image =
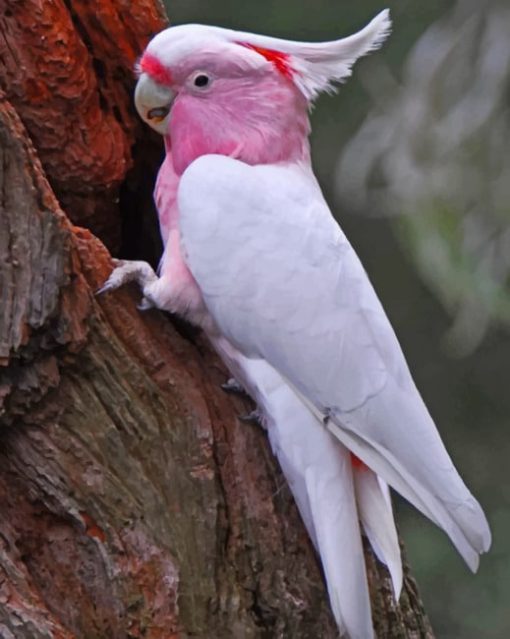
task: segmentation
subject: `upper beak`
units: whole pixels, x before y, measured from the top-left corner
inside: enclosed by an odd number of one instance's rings
[[[142,73],[137,83],[134,98],[136,108],[142,119],[160,134],[165,135],[167,131],[170,110],[175,94],[170,88],[157,83],[153,80],[146,73]]]

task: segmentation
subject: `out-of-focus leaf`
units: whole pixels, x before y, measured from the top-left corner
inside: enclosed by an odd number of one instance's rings
[[[409,56],[401,85],[381,74],[371,82],[378,105],[346,148],[339,165],[338,181],[340,196],[366,210],[393,216],[398,235],[414,260],[421,274],[453,319],[449,340],[457,352],[467,353],[478,344],[491,322],[510,326],[510,91],[510,6],[506,0],[459,0],[452,12],[429,28],[417,43]]]

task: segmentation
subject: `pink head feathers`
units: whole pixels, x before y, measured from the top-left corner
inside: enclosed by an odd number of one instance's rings
[[[140,78],[136,96],[137,108],[144,119],[166,137],[171,149],[175,171],[180,175],[196,157],[210,153],[229,155],[251,164],[290,161],[308,158],[308,112],[309,103],[322,91],[328,91],[350,75],[352,66],[356,59],[380,46],[390,31],[389,11],[383,11],[358,33],[340,40],[322,43],[297,42],[203,25],[185,25],[172,27],[158,34],[149,44],[139,64]]]

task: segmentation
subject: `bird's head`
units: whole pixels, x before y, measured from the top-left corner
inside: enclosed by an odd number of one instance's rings
[[[139,77],[135,94],[135,104],[142,119],[164,136],[171,150],[175,171],[180,175],[196,157],[210,153],[229,155],[251,164],[298,160],[308,156],[308,107],[320,92],[329,90],[350,75],[352,66],[356,59],[381,45],[390,30],[389,12],[385,10],[361,31],[347,38],[325,43],[302,43],[201,25],[185,25],[168,28],[156,36],[149,44],[138,65]]]

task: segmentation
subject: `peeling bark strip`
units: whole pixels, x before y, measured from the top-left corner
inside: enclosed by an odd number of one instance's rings
[[[130,68],[150,32],[164,25],[160,5],[152,1],[6,2],[0,10],[0,82],[9,95],[0,97],[0,638],[5,639],[168,639],[190,637],[213,639],[267,638],[326,639],[337,637],[320,569],[289,492],[260,428],[239,423],[236,416],[249,410],[244,401],[224,394],[219,387],[227,373],[200,337],[182,336],[160,312],[138,313],[135,291],[124,290],[97,300],[93,294],[112,268],[106,248],[88,231],[72,227],[51,189],[50,182],[66,212],[109,233],[118,226],[116,192],[136,186],[135,199],[150,179],[158,152],[130,109]],[[366,554],[377,634],[384,638],[433,637],[414,585],[408,573],[399,608],[393,605],[389,576],[367,548]],[[133,142],[150,159],[126,178],[127,167],[133,162]],[[138,215],[149,204],[139,196]]]

